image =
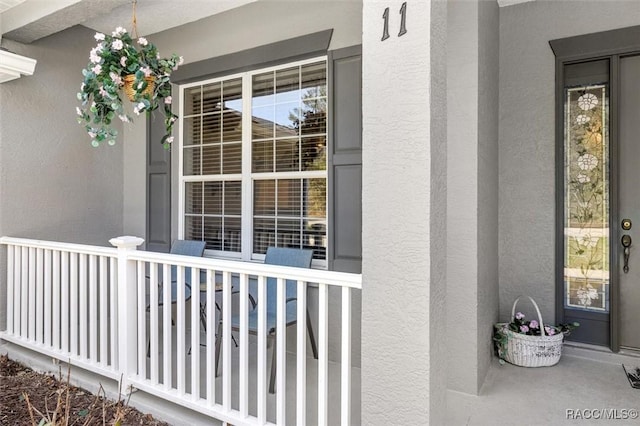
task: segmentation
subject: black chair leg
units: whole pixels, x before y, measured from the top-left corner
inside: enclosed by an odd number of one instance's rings
[[[218,325],[218,329],[217,333],[215,337],[215,377],[218,377],[219,375],[220,353],[221,349],[222,324],[222,321],[219,321]]]
[[[272,356],[270,374],[269,393],[274,395],[275,391],[275,377],[276,373],[277,355],[276,349],[277,343],[276,337],[275,333],[273,337],[272,352]]]
[[[318,354],[317,345],[309,313],[308,309],[307,311],[307,329],[309,334],[311,345],[312,351],[314,358],[314,359],[318,359]]]

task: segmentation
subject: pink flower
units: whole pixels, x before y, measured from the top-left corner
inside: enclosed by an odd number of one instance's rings
[[[124,56],[122,56],[120,60],[120,63],[122,67],[125,67],[126,65],[127,58]]]
[[[556,333],[555,329],[551,327],[545,326],[545,332],[549,335],[551,336],[556,334]]]
[[[96,74],[100,74],[102,70],[102,68],[100,64],[96,64],[92,69],[92,71]]]
[[[145,109],[145,104],[141,102],[135,106],[133,110],[136,115],[140,115],[140,112]]]
[[[138,39],[138,44],[140,44],[142,46],[147,46],[148,44],[147,38],[141,37],[139,38]]]
[[[123,81],[121,77],[114,72],[110,72],[109,75],[111,79],[117,86],[121,86],[123,83]]]
[[[520,320],[524,318],[526,316],[523,313],[519,312],[518,311],[515,315],[515,318]]]
[[[113,50],[117,51],[121,50],[124,46],[124,45],[121,39],[117,39],[112,42],[112,46]]]
[[[99,88],[99,92],[101,96],[106,97],[108,94],[106,90],[105,90],[103,86],[100,86]]]
[[[98,41],[103,41],[105,39],[105,35],[102,33],[97,32],[94,36],[95,40]]]
[[[535,329],[539,328],[539,324],[536,320],[532,320],[529,325],[530,328]]]
[[[95,64],[100,62],[101,61],[101,57],[99,56],[99,52],[98,48],[95,48],[90,51],[90,61]]]
[[[152,71],[150,67],[141,67],[140,70],[144,73],[145,77],[150,77],[152,75]]]
[[[171,104],[172,102],[172,98],[171,96],[167,96],[164,101],[165,104]]]
[[[121,27],[117,27],[113,33],[112,31],[112,36],[114,37],[118,37],[126,33],[127,32],[125,28]]]
[[[529,331],[529,327],[525,325],[521,325],[523,326],[520,326],[520,331],[523,333],[525,333]]]

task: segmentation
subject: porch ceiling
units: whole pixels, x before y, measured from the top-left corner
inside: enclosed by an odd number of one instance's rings
[[[29,43],[79,24],[101,32],[110,32],[119,25],[131,30],[132,0],[0,0],[0,16],[2,37],[24,43]],[[156,33],[229,10],[258,0],[225,0],[217,1],[195,0],[137,0],[137,29],[140,36]]]

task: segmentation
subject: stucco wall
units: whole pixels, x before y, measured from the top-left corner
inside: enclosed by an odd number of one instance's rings
[[[497,321],[499,312],[498,241],[499,230],[498,225],[498,140],[499,122],[498,118],[499,90],[498,76],[499,72],[499,10],[496,0],[481,0],[479,4],[479,49],[478,150],[478,241],[477,339],[478,343],[477,352],[478,361],[477,374],[477,390],[479,390],[489,369],[493,350],[492,336],[493,324]]]
[[[538,1],[500,8],[500,96],[499,177],[500,194],[499,198],[500,316],[502,320],[508,319],[514,298],[521,294],[528,294],[536,299],[546,320],[551,322],[555,317],[554,251],[555,247],[554,216],[555,203],[554,106],[554,56],[548,44],[549,40],[640,24],[640,1],[605,1],[559,1]]]
[[[447,75],[448,137],[447,180],[447,267],[448,389],[475,394],[479,391],[491,361],[491,327],[498,317],[498,256],[497,247],[498,233],[497,210],[498,186],[497,176],[498,160],[497,146],[498,138],[498,7],[495,0],[467,1],[448,1]],[[474,318],[476,327],[464,327],[465,321]]]
[[[407,34],[398,38],[400,0],[363,2],[363,238],[362,361],[362,424],[371,425],[391,424],[406,425],[443,424],[446,365],[445,319],[446,185],[446,112],[445,73],[446,3],[436,1],[407,1]],[[382,42],[382,15],[387,6],[390,10],[390,38]]]
[[[477,327],[461,327],[461,318],[475,318],[478,310],[478,118],[478,3],[462,0],[448,1],[447,52],[447,125],[448,129],[447,142],[448,151],[447,162],[447,240],[448,244],[447,263],[447,349],[449,353],[448,364],[448,388],[453,390],[474,393],[477,386]]]
[[[122,139],[115,147],[105,146],[93,148],[82,126],[77,124],[75,110],[79,104],[76,95],[82,81],[81,69],[87,65],[88,53],[94,43],[93,32],[81,27],[76,27],[25,46],[3,39],[3,45],[16,53],[34,58],[38,61],[34,75],[0,84],[0,231],[0,235],[102,245],[108,246],[108,240],[122,232]],[[4,310],[5,284],[6,273],[0,269],[0,310]],[[4,319],[4,313],[0,311],[0,318]]]

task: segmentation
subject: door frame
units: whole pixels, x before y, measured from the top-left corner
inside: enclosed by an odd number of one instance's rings
[[[555,68],[556,72],[555,83],[555,137],[556,141],[555,160],[556,221],[555,234],[556,239],[555,252],[556,323],[565,322],[564,293],[564,144],[564,66],[572,64],[602,59],[609,59],[610,68],[609,119],[610,208],[609,215],[610,260],[609,303],[609,324],[610,333],[609,346],[614,353],[620,351],[619,332],[621,324],[619,306],[620,297],[619,274],[619,259],[620,251],[618,241],[620,237],[619,221],[618,190],[619,175],[618,160],[618,98],[619,66],[621,57],[640,54],[640,25],[619,29],[553,40],[549,43],[556,57]]]

